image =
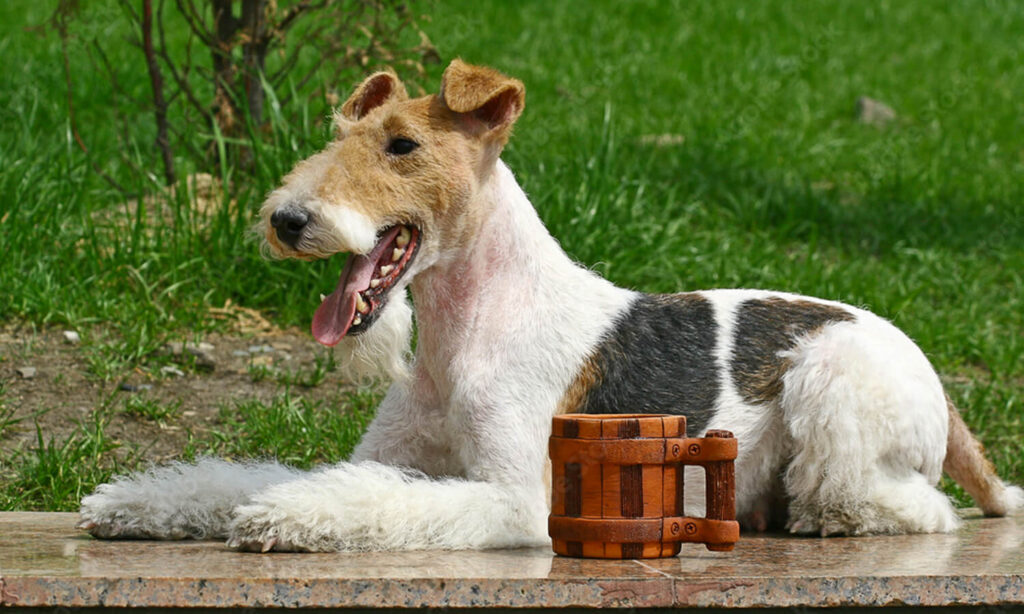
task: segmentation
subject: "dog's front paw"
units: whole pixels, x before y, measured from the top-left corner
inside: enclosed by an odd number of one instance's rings
[[[84,498],[81,503],[79,521],[75,527],[86,531],[95,537],[106,539],[130,538],[171,539],[182,539],[190,536],[189,529],[180,522],[170,521],[174,515],[171,509],[161,509],[161,501],[147,500],[143,494],[131,488],[126,480],[100,485],[94,493]]]
[[[272,551],[314,551],[323,549],[310,547],[299,538],[294,521],[289,521],[279,508],[262,504],[252,504],[238,507],[234,512],[234,520],[230,529],[227,544],[231,548],[243,551],[266,553]]]
[[[254,553],[306,553],[333,552],[339,550],[338,544],[331,538],[330,531],[317,529],[308,520],[288,513],[280,507],[257,502],[234,509],[234,519],[228,532],[227,545],[230,549]]]

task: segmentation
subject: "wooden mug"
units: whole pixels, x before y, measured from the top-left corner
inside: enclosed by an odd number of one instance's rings
[[[593,558],[653,558],[675,556],[680,552],[682,542],[704,543],[709,550],[730,551],[739,537],[739,526],[735,519],[735,492],[734,461],[737,455],[737,441],[729,431],[708,431],[704,438],[687,438],[685,416],[646,414],[568,414],[555,417],[548,449],[552,464],[552,508],[548,526],[555,553],[566,556]],[[701,465],[706,473],[706,517],[686,517],[684,509],[684,466]]]

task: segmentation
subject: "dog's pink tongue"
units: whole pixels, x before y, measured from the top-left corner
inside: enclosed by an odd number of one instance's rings
[[[341,274],[335,290],[321,302],[315,313],[312,324],[312,334],[317,341],[326,346],[335,346],[349,330],[356,308],[356,294],[368,289],[375,267],[391,246],[400,231],[400,226],[394,226],[385,233],[371,252],[366,255],[351,254]]]
[[[317,341],[326,346],[335,346],[344,336],[350,327],[356,308],[356,294],[368,288],[373,271],[375,260],[370,256],[352,254],[349,258],[342,272],[335,290],[321,302],[315,313],[312,323],[312,334]]]

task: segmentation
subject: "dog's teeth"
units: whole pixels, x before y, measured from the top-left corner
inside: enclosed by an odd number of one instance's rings
[[[411,234],[408,228],[403,227],[400,232],[400,233],[396,239],[396,245],[400,248],[405,248],[408,244],[411,238]]]
[[[404,249],[395,248],[393,251],[391,261],[396,262],[404,255],[405,251]]]
[[[395,269],[394,265],[385,265],[387,266],[382,266],[380,270],[381,275],[385,276],[387,275]]]
[[[362,322],[361,316],[357,314],[353,320],[352,323],[353,326],[357,326],[361,324]]]
[[[379,287],[381,283],[382,283],[380,279],[376,278],[372,279],[369,284],[371,288],[375,288]]]
[[[326,295],[322,293],[320,293],[319,298],[320,296],[320,301],[322,302],[326,299]]]
[[[357,311],[362,314],[367,314],[370,310],[370,305],[367,303],[362,295],[357,293],[356,296],[356,303]]]

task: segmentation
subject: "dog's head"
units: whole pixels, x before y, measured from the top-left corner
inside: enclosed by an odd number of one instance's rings
[[[402,291],[414,275],[430,267],[467,242],[479,226],[481,213],[474,203],[525,104],[523,83],[487,68],[472,66],[455,59],[444,72],[439,94],[410,99],[402,82],[391,72],[379,72],[365,79],[335,114],[336,138],[322,151],[298,164],[262,207],[263,234],[270,251],[278,257],[323,258],[346,251],[351,254],[335,290],[323,300],[313,319],[313,334],[323,345],[336,345],[344,336],[364,333],[378,319],[391,294]]]

